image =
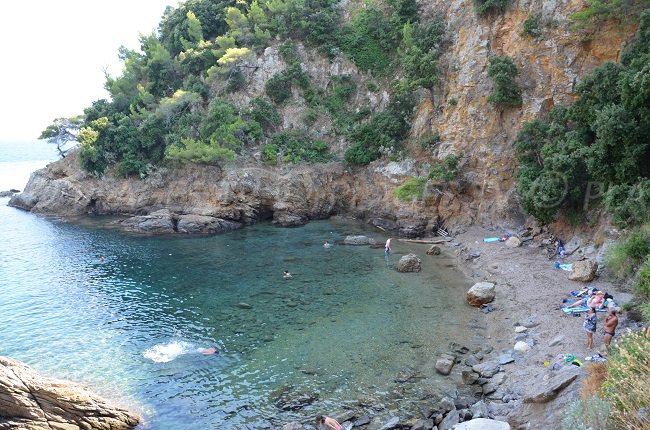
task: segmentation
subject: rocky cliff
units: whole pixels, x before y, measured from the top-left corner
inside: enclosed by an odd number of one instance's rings
[[[100,430],[128,430],[136,427],[140,419],[136,415],[110,404],[84,387],[76,384],[42,377],[28,366],[16,360],[6,357],[0,357],[0,429],[61,430],[93,429]]]
[[[272,219],[280,225],[298,225],[312,218],[323,218],[339,212],[360,217],[382,217],[394,222],[408,234],[421,233],[441,218],[449,225],[496,224],[523,220],[516,194],[514,176],[516,165],[513,143],[522,122],[546,113],[555,106],[572,102],[575,84],[603,61],[617,59],[621,45],[635,29],[611,25],[602,26],[590,33],[572,31],[568,15],[584,7],[584,0],[516,1],[503,15],[480,18],[472,11],[472,0],[435,1],[422,4],[423,16],[441,15],[447,24],[447,40],[440,64],[442,74],[440,84],[431,91],[422,89],[411,132],[410,158],[399,163],[376,162],[368,167],[351,169],[336,163],[293,167],[269,167],[249,154],[243,166],[161,168],[145,179],[119,179],[109,173],[99,180],[80,172],[75,157],[71,156],[33,175],[24,193],[13,198],[9,204],[36,212],[75,215],[86,213],[149,216],[126,223],[127,228],[154,231],[212,232],[237,227],[224,221],[248,223],[261,219]],[[494,55],[507,55],[513,59],[519,70],[518,82],[523,91],[522,107],[499,111],[486,101],[493,85],[487,75],[488,58]],[[392,191],[408,177],[427,176],[431,162],[452,153],[462,154],[459,176],[453,181],[427,186],[422,200],[404,203],[393,197]],[[299,45],[300,61],[317,88],[326,89],[333,76],[344,74],[361,83],[369,78],[343,57],[330,61]],[[265,81],[286,67],[274,46],[266,49],[248,75],[249,86],[232,97],[234,104],[245,106],[251,98],[263,94]],[[388,100],[387,81],[378,92],[360,90],[353,101],[354,109],[381,110]],[[308,108],[299,96],[282,108],[283,129],[292,129]],[[437,132],[442,141],[432,149],[424,150],[415,143],[418,137]],[[531,15],[538,16],[538,37],[522,35],[523,22]],[[312,126],[320,135],[327,136],[332,124],[325,118],[319,118]],[[329,139],[333,151],[341,156],[346,141]],[[162,209],[170,211],[151,214]]]

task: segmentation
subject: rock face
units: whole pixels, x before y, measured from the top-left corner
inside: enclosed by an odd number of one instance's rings
[[[481,305],[489,303],[493,301],[495,297],[495,286],[493,283],[485,282],[478,282],[471,287],[468,291],[466,295],[467,300],[470,305],[476,307],[480,307]]]
[[[591,260],[582,260],[576,262],[572,264],[572,270],[569,276],[569,280],[577,281],[582,282],[590,282],[594,280],[596,276],[598,265],[595,261]]]
[[[138,425],[140,418],[134,414],[110,404],[81,385],[42,377],[28,366],[16,360],[6,357],[0,357],[0,429],[11,429],[50,430],[54,429],[71,430],[83,429],[112,430],[122,430],[133,429]]]
[[[400,258],[397,269],[400,272],[419,272],[421,269],[421,260],[414,254],[410,253]]]

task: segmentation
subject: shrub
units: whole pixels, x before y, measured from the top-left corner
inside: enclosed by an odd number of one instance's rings
[[[620,227],[624,227],[628,225],[639,225],[650,222],[650,179],[642,179],[637,184],[631,185],[613,185],[609,187],[605,196],[605,203],[608,209],[613,214],[614,222]]]
[[[644,328],[643,330],[623,336],[613,347],[609,355],[607,363],[607,375],[602,388],[602,397],[611,404],[610,416],[616,428],[635,429],[641,429],[648,428],[647,418],[642,416],[641,410],[650,407],[650,390],[648,390],[648,376],[650,372],[650,328]]]
[[[432,168],[428,176],[430,179],[436,182],[443,181],[451,181],[457,176],[458,172],[458,165],[460,161],[460,156],[454,154],[450,154],[441,162]]]
[[[280,105],[292,97],[291,77],[290,77],[283,73],[278,73],[268,80],[265,85],[265,89],[266,95],[275,103]]]
[[[373,81],[367,81],[366,84],[366,88],[371,92],[376,93],[381,88]]]
[[[489,60],[488,75],[493,81],[495,86],[492,92],[488,97],[488,101],[501,109],[520,106],[522,103],[521,91],[514,79],[518,73],[516,66],[510,57],[504,56],[499,57],[491,57]]]
[[[634,290],[637,295],[647,301],[650,301],[650,257],[648,260],[647,259],[638,273],[638,278],[634,285]]]
[[[202,164],[217,165],[221,162],[234,159],[235,155],[234,151],[230,149],[222,147],[216,144],[203,142],[199,140],[191,139],[183,139],[179,145],[173,145],[167,148],[166,154],[166,158],[170,160],[177,161],[183,164],[188,162]]]
[[[233,93],[245,88],[246,84],[246,79],[243,73],[238,69],[233,69],[227,79],[226,84],[225,91],[228,93]]]
[[[275,130],[281,123],[281,118],[274,105],[270,103],[265,99],[261,97],[256,97],[250,101],[250,114],[251,118],[261,125],[264,130]]]
[[[405,183],[398,187],[393,190],[393,195],[402,201],[422,200],[427,180],[426,178],[409,178]]]
[[[391,29],[388,21],[381,10],[371,6],[360,11],[352,20],[351,24],[343,29],[340,42],[342,49],[346,54],[360,69],[381,74],[385,73],[391,64],[389,55],[394,49],[394,42],[391,35]]]
[[[511,3],[511,0],[474,0],[474,7],[477,14],[482,17],[492,13],[503,13]]]
[[[283,162],[298,163],[303,161],[310,162],[322,162],[331,159],[331,155],[329,153],[329,149],[326,143],[320,140],[315,140],[310,137],[303,131],[283,131],[271,137],[271,145],[274,145],[277,150],[276,153],[282,155]]]
[[[279,149],[276,144],[266,144],[262,146],[262,159],[272,164],[277,164]]]
[[[645,262],[650,254],[650,233],[646,230],[642,229],[631,234],[627,239],[616,244],[609,252],[607,256],[607,265],[614,275],[621,279],[633,274],[640,265]]]
[[[539,27],[539,18],[540,18],[538,14],[529,14],[526,20],[524,21],[522,31],[522,35],[528,36],[534,38],[541,36],[541,31]]]
[[[562,428],[565,430],[580,430],[603,429],[607,429],[609,419],[608,415],[611,407],[609,403],[595,396],[582,400],[578,400],[570,404],[566,409],[564,418],[562,421]]]
[[[438,144],[439,142],[440,144],[441,138],[440,133],[436,131],[437,132],[430,133],[425,135],[420,138],[420,146],[424,149],[428,149],[432,148]]]

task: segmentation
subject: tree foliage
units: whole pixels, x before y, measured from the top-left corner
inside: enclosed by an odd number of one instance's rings
[[[643,14],[636,38],[626,51],[626,63],[605,63],[584,79],[577,87],[578,100],[567,108],[556,108],[546,120],[536,120],[524,124],[516,140],[516,148],[519,160],[518,189],[524,209],[544,222],[551,222],[558,212],[582,211],[595,202],[594,196],[602,195],[607,208],[613,213],[615,221],[621,226],[647,223],[650,204],[650,73],[650,48],[647,35],[650,27],[650,10]]]
[[[505,109],[511,107],[519,107],[522,103],[521,91],[515,79],[518,73],[517,67],[509,56],[496,56],[489,58],[488,75],[494,83],[494,88],[488,99],[489,102],[501,109]]]

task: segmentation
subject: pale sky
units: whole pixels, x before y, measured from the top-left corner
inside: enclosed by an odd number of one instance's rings
[[[177,6],[178,0],[20,0],[2,2],[0,14],[0,141],[33,141],[56,117],[68,117],[83,113],[83,109],[95,100],[109,97],[103,88],[105,80],[103,70],[107,67],[113,76],[121,72],[121,64],[117,56],[119,46],[124,45],[132,49],[139,49],[138,34],[148,34],[156,29],[166,5]]]

